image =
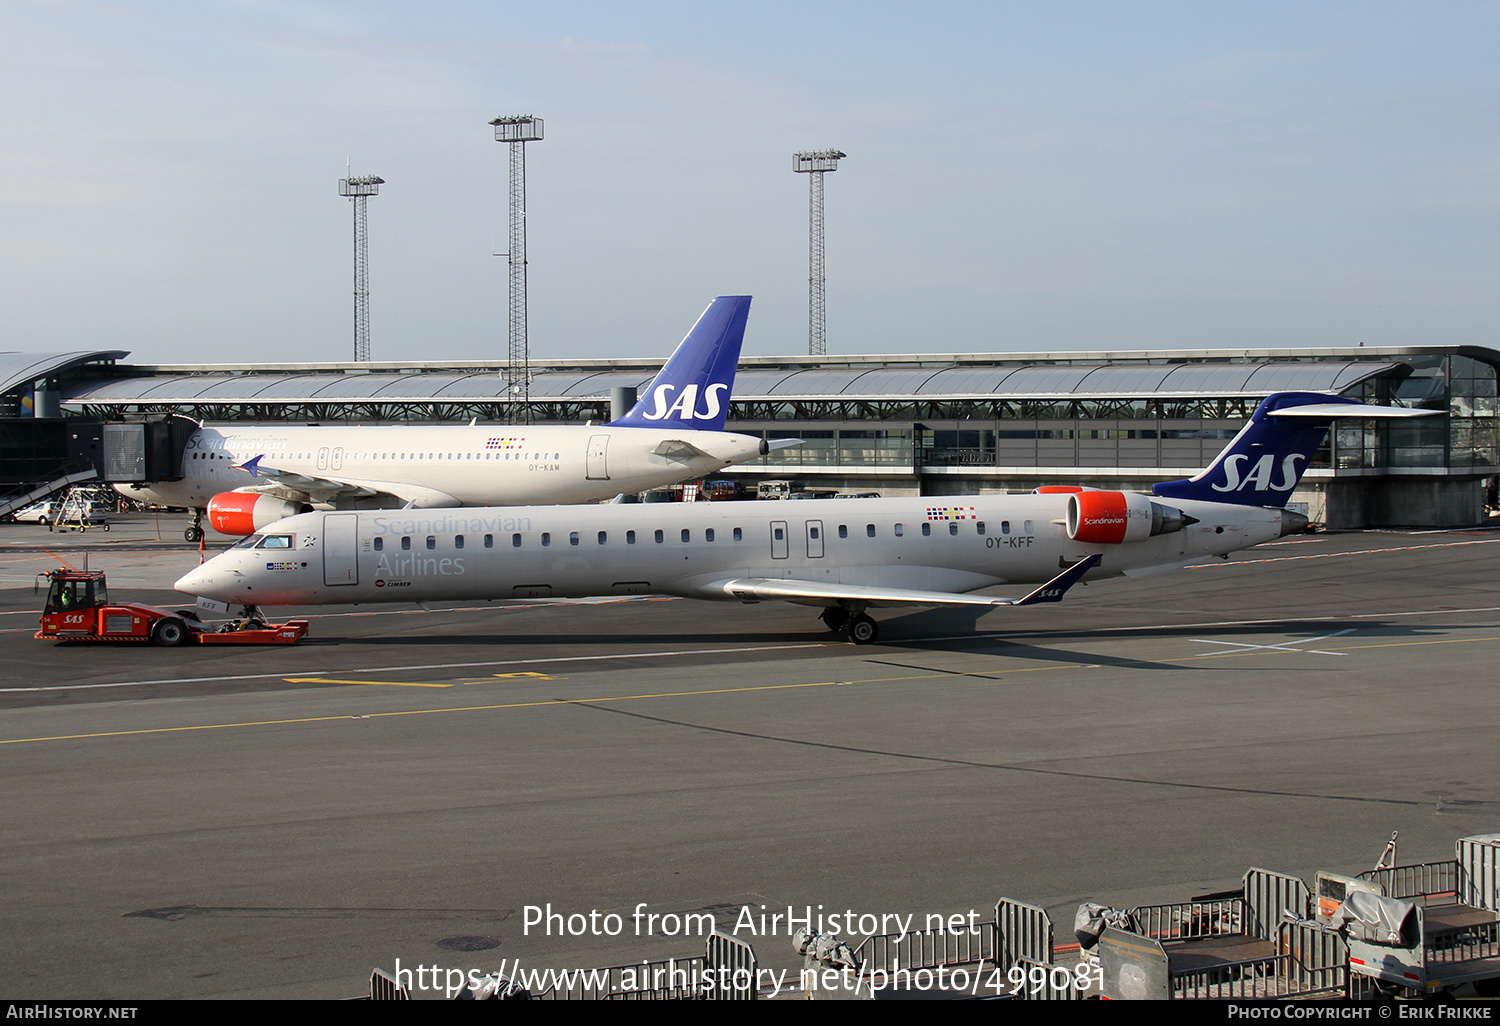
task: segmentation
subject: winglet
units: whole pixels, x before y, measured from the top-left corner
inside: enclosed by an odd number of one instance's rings
[[[250,472],[252,477],[259,477],[259,463],[263,458],[263,454],[259,454],[250,460],[240,465],[233,468]]]
[[[722,296],[713,300],[631,410],[608,426],[635,427],[668,427],[720,431],[724,428],[751,301],[750,296]]]
[[[1093,553],[1079,560],[1057,576],[1016,602],[1017,606],[1048,602],[1059,602],[1071,587],[1083,578],[1086,573],[1097,565],[1102,558],[1101,554]]]

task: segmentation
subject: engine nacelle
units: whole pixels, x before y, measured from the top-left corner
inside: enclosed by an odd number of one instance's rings
[[[231,535],[248,535],[282,519],[310,511],[311,505],[292,502],[264,494],[247,492],[229,492],[216,494],[209,502],[207,509],[210,524],[219,533]]]
[[[1179,531],[1197,520],[1177,509],[1154,502],[1148,495],[1111,491],[1085,491],[1069,494],[1066,521],[1067,536],[1074,541],[1101,544],[1118,544],[1140,541],[1153,536]]]

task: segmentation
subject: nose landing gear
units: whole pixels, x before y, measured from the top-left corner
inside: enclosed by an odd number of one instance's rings
[[[184,531],[184,538],[189,543],[201,541],[204,536],[202,521],[205,510],[194,507],[192,523]]]

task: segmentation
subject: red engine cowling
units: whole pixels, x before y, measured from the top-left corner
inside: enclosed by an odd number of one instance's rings
[[[1099,544],[1117,544],[1140,541],[1156,535],[1179,531],[1196,520],[1179,510],[1153,501],[1146,494],[1111,491],[1084,491],[1068,495],[1066,526],[1069,538],[1076,541]]]
[[[247,492],[229,492],[215,495],[209,502],[207,509],[210,524],[219,533],[231,535],[249,535],[275,522],[310,510],[310,505],[296,503],[262,494]]]

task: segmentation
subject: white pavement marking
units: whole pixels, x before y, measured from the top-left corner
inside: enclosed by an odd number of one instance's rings
[[[1202,657],[1232,654],[1233,650],[1270,650],[1339,656],[1344,656],[1348,653],[1306,649],[1294,646],[1310,644],[1320,641],[1353,633],[1358,628],[1348,628],[1328,635],[1292,642],[1270,645],[1242,643],[1222,640],[1190,639],[1195,643],[1233,647],[1224,651],[1201,653],[1194,657]]]
[[[1185,570],[1232,567],[1285,561],[1336,558],[1346,556],[1363,555],[1451,547],[1492,544],[1500,543],[1500,538],[1416,545],[1291,556],[1214,562],[1187,566]]]

